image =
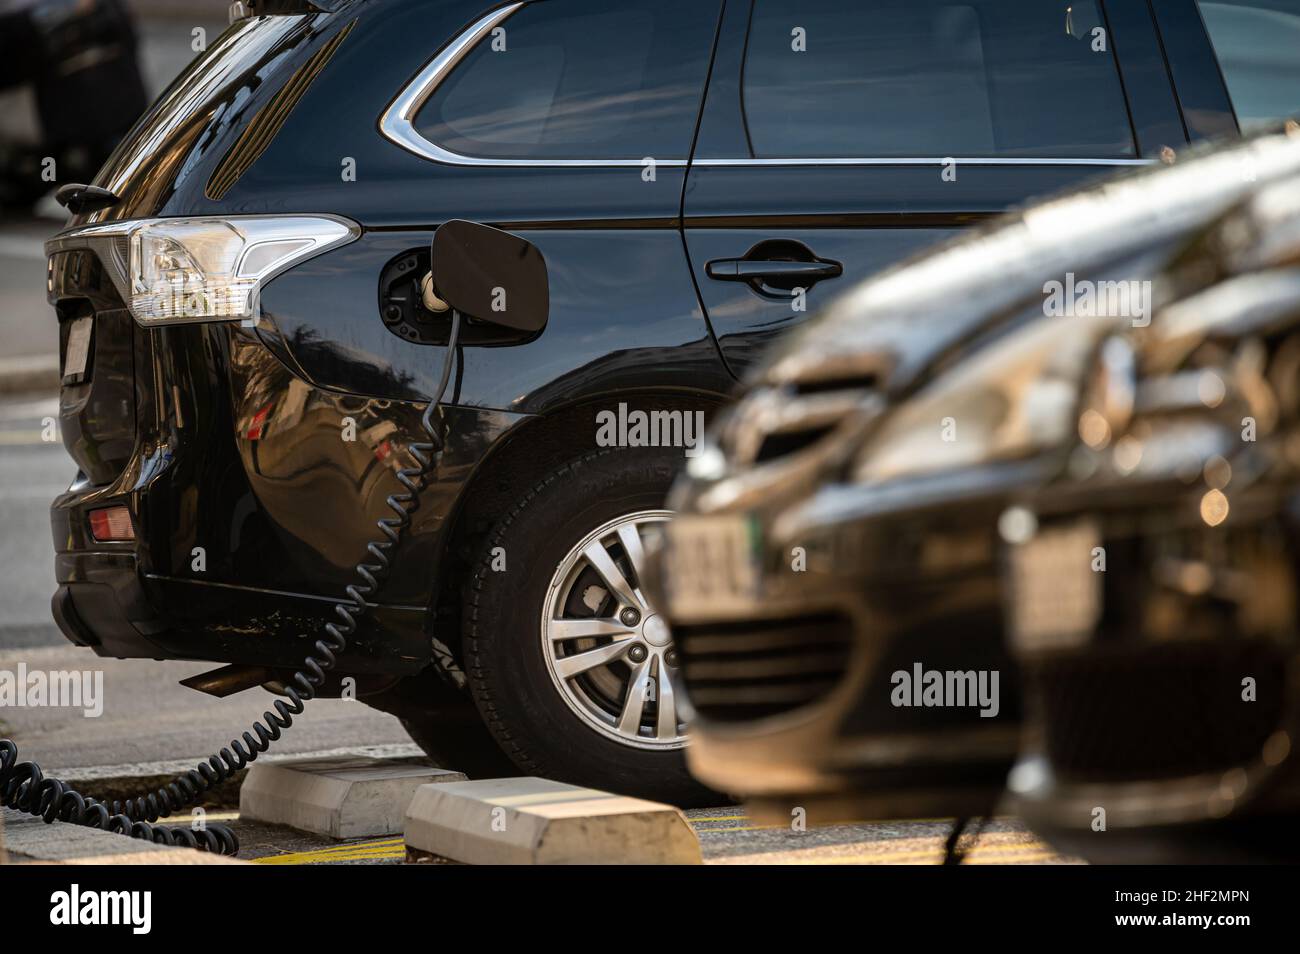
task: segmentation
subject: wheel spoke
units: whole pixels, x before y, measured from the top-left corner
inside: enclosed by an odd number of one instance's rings
[[[600,540],[594,540],[583,549],[583,554],[602,579],[619,600],[630,606],[644,606],[643,602],[635,593],[622,572],[610,556]]]
[[[642,715],[644,709],[649,681],[647,677],[650,661],[647,659],[635,667],[631,675],[618,725],[619,731],[629,735],[636,735],[639,729]]]
[[[643,584],[644,580],[645,555],[639,531],[636,525],[629,524],[618,527],[617,535],[632,565],[636,580],[638,592]]]
[[[570,656],[562,657],[555,660],[556,671],[561,678],[569,679],[596,667],[607,664],[619,658],[630,648],[631,640],[621,640]]]
[[[659,739],[672,739],[678,735],[678,721],[674,693],[665,663],[660,659],[657,670],[658,683],[657,688],[657,716],[656,734]]]
[[[550,621],[548,625],[548,634],[551,640],[556,641],[603,636],[632,636],[632,632],[618,620],[605,618],[590,618],[586,619],[559,619]]]

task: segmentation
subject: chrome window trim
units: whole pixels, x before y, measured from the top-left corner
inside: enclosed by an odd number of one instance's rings
[[[395,144],[420,157],[444,164],[464,166],[511,167],[563,167],[644,166],[643,159],[613,160],[569,159],[539,160],[474,157],[454,152],[423,137],[414,128],[414,117],[444,79],[478,43],[497,26],[526,5],[527,0],[519,0],[484,15],[437,54],[398,95],[379,119],[379,131]],[[686,160],[664,160],[655,164],[665,166],[685,166]]]
[[[381,116],[378,123],[381,134],[395,144],[421,158],[448,165],[480,167],[557,168],[643,167],[646,159],[559,159],[541,160],[474,157],[452,151],[421,136],[414,127],[414,117],[444,79],[478,43],[496,27],[527,4],[530,0],[517,0],[484,15],[439,52],[401,91]],[[963,157],[835,158],[737,158],[695,158],[693,165],[715,167],[772,166],[941,166],[947,163],[989,166],[1125,166],[1149,164],[1155,160],[1135,158],[1085,158]],[[686,167],[687,159],[654,160],[657,167]]]
[[[1130,166],[1151,164],[1156,160],[1139,158],[1069,158],[989,157],[909,157],[837,158],[806,157],[800,158],[696,158],[691,164],[698,166],[941,166],[950,163],[957,165],[1014,166]]]

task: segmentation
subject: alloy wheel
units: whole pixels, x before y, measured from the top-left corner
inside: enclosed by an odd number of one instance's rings
[[[558,566],[549,587],[541,621],[542,649],[553,681],[564,700],[586,725],[618,742],[640,748],[669,749],[685,745],[685,725],[681,722],[670,677],[678,661],[667,625],[643,593],[644,535],[671,517],[670,511],[650,510],[629,514],[602,525],[573,546]]]

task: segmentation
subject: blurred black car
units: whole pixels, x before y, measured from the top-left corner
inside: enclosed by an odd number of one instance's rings
[[[0,139],[0,208],[28,206],[53,189],[53,175],[60,182],[85,180],[93,175],[148,104],[137,56],[137,40],[131,14],[122,0],[3,0],[0,4],[0,91],[25,85],[33,88],[40,129],[40,141],[31,143]]]
[[[1171,168],[1157,167],[1039,205],[864,284],[781,347],[719,424],[669,501],[680,514],[667,528],[660,586],[682,661],[682,682],[694,722],[690,766],[702,780],[783,818],[799,807],[821,820],[991,812],[1017,751],[1022,683],[1004,637],[1002,541],[1028,536],[1035,514],[1021,502],[1079,466],[1079,434],[1091,439],[1127,399],[1137,422],[1148,400],[1197,400],[1196,379],[1171,378],[1162,391],[1132,393],[1133,358],[1118,342],[1124,330],[1154,328],[1151,279],[1170,267],[1190,286],[1216,278],[1214,256],[1187,251],[1210,223],[1258,190],[1300,169],[1300,135],[1272,134]],[[1140,714],[1160,703],[1098,667],[1102,650],[1084,641],[1075,656],[1050,668],[1055,681],[1035,683],[1035,698],[1047,706],[1053,765],[1095,754],[1098,766],[1147,728]],[[1021,558],[1035,596],[1012,599],[1012,609],[1049,628],[1064,624],[1082,577],[1090,579],[1091,545],[1071,567],[1047,545]],[[1267,639],[1240,648],[1274,701],[1236,712],[1267,726],[1279,685]],[[1167,486],[1137,493],[1121,480],[1113,490],[1128,511],[1155,514],[1152,500],[1176,507]],[[1225,448],[1192,443],[1196,430],[1169,434],[1161,448],[1203,460]],[[1254,622],[1273,640],[1288,634],[1293,621],[1265,599]],[[1058,509],[1088,508],[1093,486],[1066,483],[1052,499]],[[1230,642],[1247,634],[1222,612],[1196,628]],[[1261,308],[1295,291],[1295,276],[1282,273],[1256,295]],[[1162,659],[1213,667],[1215,657],[1165,641]],[[1108,567],[1106,583],[1122,590],[1152,554],[1128,551],[1128,573]],[[1279,571],[1277,544],[1246,530],[1260,563]],[[1224,724],[1209,735],[1184,737],[1179,751],[1198,751],[1234,733]],[[1183,671],[1154,661],[1141,675],[1175,689]],[[1133,770],[1157,771],[1160,746],[1171,740],[1154,738],[1148,754],[1135,747]],[[1204,701],[1200,689],[1177,713],[1185,719]],[[1289,249],[1283,227],[1260,247]],[[1188,329],[1207,313],[1183,309]],[[1292,193],[1273,192],[1263,202],[1295,201]],[[1195,345],[1184,333],[1165,352]],[[1097,408],[1080,402],[1102,387]],[[1135,453],[1121,430],[1116,449]],[[1265,738],[1236,739],[1246,749]]]
[[[1260,176],[1248,195],[1219,218],[1187,230],[1181,246],[1154,276],[1155,310],[1148,326],[1114,329],[1082,394],[1077,440],[1063,468],[1042,486],[1024,488],[1004,524],[1009,629],[1028,685],[1031,715],[1024,748],[1009,781],[1016,809],[1039,831],[1072,853],[1100,862],[1295,861],[1300,858],[1300,681],[1300,619],[1297,615],[1297,576],[1300,571],[1300,130],[1291,128],[1283,166]],[[1188,164],[1187,170],[1218,191],[1236,156],[1232,153]]]

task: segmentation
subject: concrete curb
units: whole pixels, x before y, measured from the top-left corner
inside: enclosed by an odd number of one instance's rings
[[[240,791],[239,811],[241,819],[281,825],[337,839],[384,836],[401,833],[407,809],[418,787],[466,781],[462,773],[435,768],[426,758],[380,759],[365,757],[318,758],[253,765]]]
[[[249,864],[241,860],[182,847],[163,846],[113,833],[71,824],[54,823],[48,826],[40,818],[3,808],[0,814],[4,853],[9,863],[34,863],[114,865],[168,865]]]
[[[6,394],[29,393],[57,394],[60,384],[60,368],[58,355],[37,355],[7,358],[0,358],[0,393]]]
[[[409,856],[430,855],[470,864],[702,864],[699,840],[683,812],[672,806],[531,777],[421,785],[407,810],[405,840]]]
[[[187,759],[75,767],[56,767],[45,771],[45,775],[61,779],[80,791],[104,799],[133,797],[143,791],[152,791],[171,782],[179,775],[194,769],[199,761],[198,756]],[[304,759],[352,757],[391,758],[421,757],[425,753],[416,745],[405,742],[381,745],[348,747],[311,752],[268,753],[261,755],[255,764],[273,764]],[[239,806],[239,793],[248,773],[246,769],[233,774],[225,783],[210,791],[206,804],[210,807],[235,808]]]

